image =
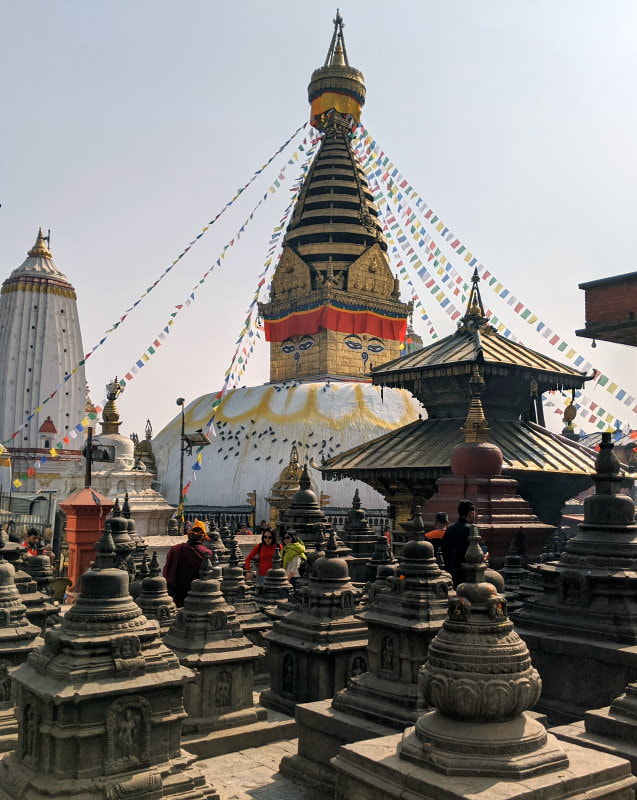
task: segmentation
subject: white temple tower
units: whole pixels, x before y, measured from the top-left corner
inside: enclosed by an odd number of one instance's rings
[[[46,239],[40,230],[35,244],[24,262],[3,282],[0,297],[0,441],[8,440],[23,425],[15,437],[7,445],[12,455],[14,475],[27,471],[40,456],[49,454],[49,450],[70,433],[84,415],[86,391],[85,371],[83,364],[72,373],[83,357],[82,342],[74,288],[54,264]],[[20,490],[36,490],[76,469],[82,458],[79,451],[84,439],[79,437],[66,446],[61,457],[42,465],[42,480],[38,480],[39,473],[23,482]]]

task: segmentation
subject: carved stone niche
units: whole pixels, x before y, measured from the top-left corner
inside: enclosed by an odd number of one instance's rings
[[[133,671],[145,668],[145,661],[141,653],[141,641],[136,635],[126,635],[117,637],[111,640],[111,651],[116,671]]]
[[[117,773],[127,769],[148,766],[150,762],[151,742],[150,738],[151,726],[151,705],[143,696],[127,696],[115,700],[108,709],[106,715],[106,743],[105,766],[107,773]]]
[[[310,270],[307,264],[289,248],[284,248],[272,281],[272,295],[278,299],[305,294],[311,290],[311,281]]]
[[[10,702],[12,693],[11,688],[11,682],[9,674],[9,670],[12,664],[6,661],[0,661],[0,704],[6,703]]]
[[[352,658],[350,659],[347,679],[357,677],[368,671],[367,658],[364,652],[354,653]]]
[[[294,654],[286,651],[281,662],[281,693],[294,698],[296,687],[296,679],[297,671],[296,658]]]
[[[347,288],[349,292],[375,295],[385,298],[389,298],[392,292],[394,284],[394,279],[384,254],[378,244],[374,244],[349,267]]]
[[[22,712],[19,721],[20,731],[19,740],[21,747],[20,757],[36,763],[39,753],[39,737],[40,717],[36,698],[26,692],[23,697]]]
[[[214,704],[216,708],[221,709],[232,707],[232,697],[233,683],[232,676],[228,671],[224,670],[218,674],[216,681],[214,693]]]
[[[582,608],[586,608],[591,604],[592,598],[592,590],[591,583],[587,576],[575,571],[566,571],[559,575],[557,586],[557,593],[558,601],[562,604],[576,606]]]
[[[387,635],[382,638],[380,645],[380,657],[379,662],[380,666],[380,670],[387,678],[398,678],[398,672],[397,668],[398,662],[398,647],[394,636]]]

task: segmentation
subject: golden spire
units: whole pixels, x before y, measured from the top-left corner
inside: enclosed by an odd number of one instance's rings
[[[470,443],[480,443],[488,440],[488,433],[490,429],[484,414],[481,398],[485,388],[485,383],[480,372],[478,365],[474,363],[472,376],[469,382],[471,397],[467,417],[462,429],[464,433],[465,442]]]
[[[113,434],[118,434],[121,423],[120,418],[119,411],[115,401],[123,390],[116,376],[113,381],[106,386],[107,396],[107,400],[102,413],[102,434],[108,435]]]
[[[465,314],[461,321],[463,326],[476,328],[484,325],[487,321],[479,288],[480,276],[475,268],[471,279],[472,283],[467,305],[467,309]]]
[[[40,226],[34,246],[28,252],[28,256],[35,257],[41,257],[50,259],[52,258],[52,254],[48,246],[47,238],[43,234],[41,227]]]

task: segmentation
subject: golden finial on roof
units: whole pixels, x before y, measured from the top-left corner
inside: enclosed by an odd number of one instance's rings
[[[102,421],[101,425],[103,434],[118,434],[121,423],[119,412],[116,402],[117,397],[122,393],[123,389],[116,376],[113,381],[106,385],[107,400],[102,413]]]
[[[485,388],[485,383],[480,372],[478,365],[474,363],[472,376],[469,382],[471,397],[467,417],[462,429],[464,433],[465,442],[470,443],[478,443],[487,441],[490,428],[484,414],[481,398]]]
[[[50,259],[52,258],[52,254],[48,246],[48,237],[45,237],[40,226],[34,246],[28,251],[28,255],[32,257],[41,257]]]
[[[461,321],[463,326],[479,327],[483,325],[487,322],[487,318],[485,314],[480,292],[479,287],[480,278],[477,269],[475,269],[471,280],[472,284],[467,305],[467,310]]]

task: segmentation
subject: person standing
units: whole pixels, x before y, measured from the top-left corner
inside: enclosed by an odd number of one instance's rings
[[[22,544],[27,549],[27,555],[32,556],[38,555],[38,547],[40,535],[36,528],[30,528],[27,533],[26,537]]]
[[[282,554],[283,568],[285,569],[287,577],[294,588],[302,578],[301,572],[302,564],[307,562],[307,558],[305,550],[305,545],[303,541],[298,539],[295,533],[291,532],[286,532],[283,536],[283,550]]]
[[[258,584],[263,583],[268,572],[272,565],[274,554],[277,549],[281,549],[281,545],[277,542],[276,535],[268,526],[261,535],[261,540],[249,553],[245,561],[245,569],[250,570],[251,563],[254,558],[258,558],[258,572],[256,578]]]
[[[435,547],[436,542],[440,543],[448,527],[448,516],[446,512],[436,513],[434,522],[435,528],[425,533],[425,538],[428,540],[433,542]]]
[[[446,571],[450,573],[455,587],[465,579],[464,572],[462,566],[469,543],[469,536],[471,532],[471,526],[475,520],[475,507],[473,501],[463,500],[458,503],[458,512],[459,518],[457,522],[447,528],[442,538],[441,545],[442,554]]]
[[[206,556],[212,556],[212,551],[203,545],[204,540],[209,540],[206,523],[196,519],[192,524],[188,532],[188,539],[171,547],[167,554],[166,562],[163,571],[163,575],[166,579],[168,592],[174,601],[177,607],[182,607],[186,596],[190,589],[193,580],[199,577],[201,566]]]

